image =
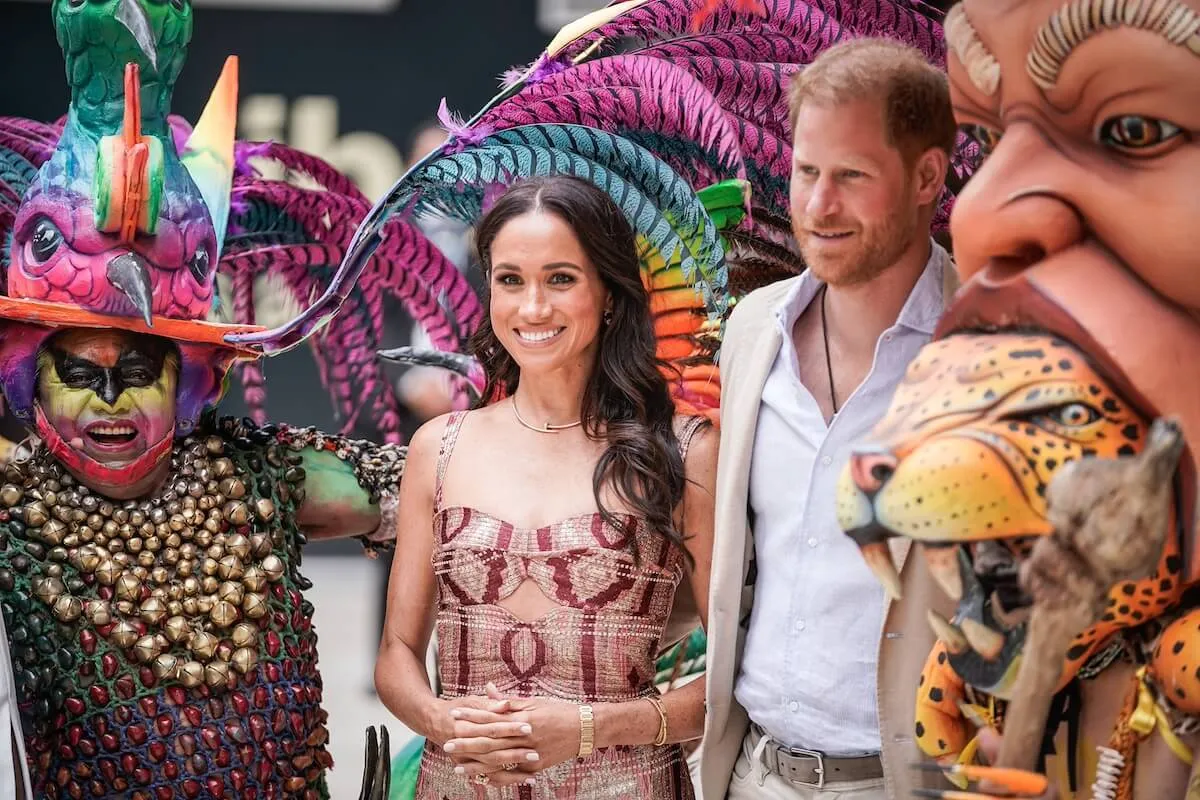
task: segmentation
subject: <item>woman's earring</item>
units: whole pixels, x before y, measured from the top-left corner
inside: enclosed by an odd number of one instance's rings
[[[613,317],[613,313],[611,309],[607,309],[604,313],[602,318],[603,324],[607,326],[607,325],[611,324]]]

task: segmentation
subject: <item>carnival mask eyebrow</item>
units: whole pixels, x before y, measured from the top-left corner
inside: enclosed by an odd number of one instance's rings
[[[973,85],[984,94],[990,97],[998,90],[1001,78],[1001,69],[998,62],[979,37],[968,17],[962,3],[957,3],[946,15],[943,28],[946,41],[966,70]]]
[[[1044,91],[1055,87],[1064,63],[1073,51],[1086,40],[1107,29],[1129,27],[1158,34],[1174,45],[1187,47],[1193,54],[1200,55],[1200,14],[1178,0],[1072,0],[1057,11],[1038,29],[1026,63],[1027,71],[1034,83]]]

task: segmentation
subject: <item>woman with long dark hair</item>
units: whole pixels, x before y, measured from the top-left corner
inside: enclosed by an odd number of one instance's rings
[[[692,798],[692,787],[678,742],[698,738],[703,731],[703,678],[661,695],[654,686],[655,661],[677,590],[686,574],[703,620],[707,609],[717,437],[699,418],[677,418],[655,351],[655,340],[632,229],[612,199],[589,183],[566,176],[526,181],[510,188],[478,224],[475,244],[489,284],[489,313],[471,344],[488,377],[482,408],[434,419],[413,435],[401,490],[397,552],[390,581],[387,620],[375,677],[380,698],[401,721],[427,739],[416,797],[423,799],[482,798]],[[432,693],[423,658],[436,622],[442,697]]]

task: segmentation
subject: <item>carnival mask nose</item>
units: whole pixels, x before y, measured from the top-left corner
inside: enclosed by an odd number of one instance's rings
[[[141,314],[148,326],[152,326],[152,304],[153,296],[150,277],[145,260],[135,253],[127,252],[115,257],[108,262],[106,273],[109,281],[127,297]]]

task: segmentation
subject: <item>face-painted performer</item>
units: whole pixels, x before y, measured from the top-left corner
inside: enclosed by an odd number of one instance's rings
[[[921,748],[944,765],[973,760],[977,725],[1004,727],[1004,708],[1024,658],[1030,602],[1017,577],[1035,541],[1055,530],[1048,520],[1047,489],[1066,464],[1083,459],[1136,457],[1147,445],[1149,422],[1165,415],[1178,418],[1187,445],[1172,487],[1168,537],[1153,575],[1108,586],[1106,606],[1095,623],[1078,633],[1066,652],[1043,752],[1046,773],[1063,797],[1154,798],[1200,796],[1193,759],[1200,728],[1200,657],[1195,446],[1200,440],[1200,373],[1188,366],[1200,355],[1200,287],[1193,264],[1200,237],[1195,179],[1200,173],[1200,4],[1194,0],[1030,0],[1013,2],[965,1],[950,11],[945,27],[956,116],[985,148],[988,157],[959,198],[951,219],[955,257],[965,285],[943,320],[936,339],[913,364],[871,446],[857,453],[842,481],[838,500],[842,524],[888,583],[893,573],[884,538],[897,535],[916,539],[941,587],[959,603],[954,619],[930,618],[940,637],[917,692],[916,736]],[[1050,491],[1074,525],[1125,511],[1096,499],[1092,507]]]
[[[319,193],[258,179],[235,160],[236,71],[229,63],[201,120],[182,146],[172,135],[187,124],[166,115],[191,29],[191,3],[132,0],[81,3],[56,0],[52,12],[73,93],[63,129],[0,118],[0,232],[12,231],[0,308],[0,383],[8,408],[34,432],[0,473],[0,595],[22,723],[31,797],[319,798],[328,796],[323,773],[330,764],[311,616],[299,550],[309,536],[389,535],[380,510],[397,490],[404,451],[319,433],[214,416],[230,366],[305,340],[345,301],[348,313],[323,330],[335,347],[373,345],[370,329],[357,329],[371,305],[346,280],[281,331],[207,320],[253,321],[255,278],[273,278],[299,296],[311,296],[312,279],[304,267],[336,264],[367,204],[345,179],[313,159],[277,146],[261,150],[325,184]],[[353,387],[343,362],[322,361],[338,402]],[[372,264],[388,267],[389,248],[422,246],[408,227],[399,230]],[[232,302],[215,313],[218,269],[231,283]],[[419,301],[426,285],[409,277],[396,291]],[[340,214],[337,226],[312,224],[332,209]],[[383,402],[380,427],[392,435]]]

